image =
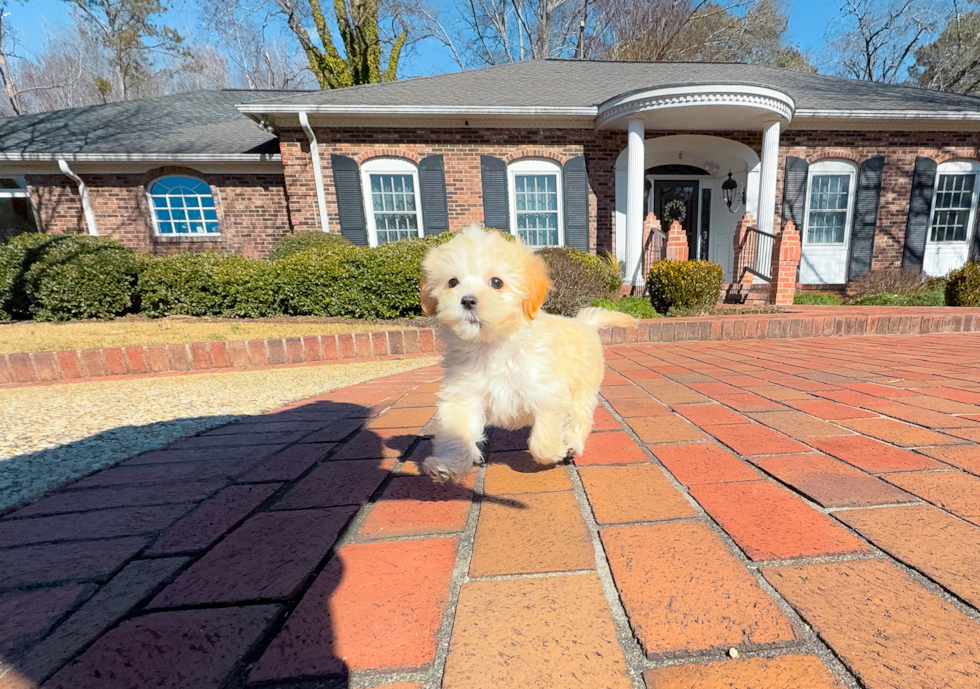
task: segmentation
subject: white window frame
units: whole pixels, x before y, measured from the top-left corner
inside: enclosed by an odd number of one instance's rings
[[[165,238],[197,238],[220,237],[222,233],[222,222],[218,210],[217,197],[209,183],[201,177],[190,174],[167,174],[153,179],[146,187],[146,193],[155,236]],[[182,178],[196,179],[208,187],[213,204],[216,219],[212,221],[203,219],[203,212],[204,206],[198,206],[202,211],[202,223],[217,222],[218,232],[194,232],[182,233],[172,232],[163,234],[160,230],[152,190],[154,185],[163,180],[170,178]],[[192,222],[188,219],[183,222]],[[200,198],[203,195],[196,195]]]
[[[980,162],[973,160],[956,160],[940,163],[937,167],[929,215],[926,239],[927,244],[950,246],[965,243],[968,247],[972,240],[978,204],[978,192],[980,192]],[[940,177],[944,174],[974,174],[975,178],[972,193],[972,204],[967,221],[965,239],[961,241],[935,241],[931,239],[937,197],[939,192]]]
[[[508,165],[508,178],[509,216],[511,232],[514,236],[518,236],[516,201],[516,175],[533,175],[552,174],[556,176],[557,203],[558,247],[565,247],[563,205],[562,167],[556,162],[548,159],[521,159]],[[551,244],[550,245],[534,246],[531,248],[550,248]]]
[[[30,194],[27,188],[26,178],[22,176],[14,176],[12,177],[5,177],[5,179],[11,179],[19,186],[16,189],[0,188],[0,199],[30,198]]]
[[[361,183],[363,200],[368,231],[369,246],[378,247],[377,227],[374,214],[370,180],[372,174],[412,175],[415,197],[418,237],[424,236],[424,232],[418,169],[416,165],[409,160],[397,158],[374,158],[367,161],[360,166]]]
[[[857,193],[857,166],[849,161],[835,160],[824,160],[811,164],[808,171],[807,186],[804,215],[804,225],[801,238],[803,246],[824,247],[847,247],[853,230],[853,223],[856,197]],[[848,196],[848,205],[846,216],[843,241],[830,243],[808,242],[810,216],[811,198],[813,191],[813,180],[815,176],[847,174],[850,178]]]

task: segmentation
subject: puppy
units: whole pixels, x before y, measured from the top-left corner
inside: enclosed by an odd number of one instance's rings
[[[449,242],[429,251],[422,263],[421,300],[424,314],[438,316],[447,348],[443,361],[446,372],[439,396],[434,453],[424,461],[424,471],[438,481],[462,481],[481,460],[480,448],[486,424],[513,430],[531,424],[529,450],[536,462],[553,465],[582,452],[591,428],[604,366],[598,327],[612,325],[636,327],[636,320],[628,315],[595,308],[583,308],[574,319],[539,312],[551,285],[544,261],[519,241],[509,242],[497,232],[470,226]]]

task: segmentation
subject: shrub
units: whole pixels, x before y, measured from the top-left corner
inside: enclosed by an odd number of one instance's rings
[[[650,302],[646,299],[641,297],[623,297],[617,301],[600,298],[593,299],[590,304],[591,306],[624,313],[640,319],[649,319],[663,317],[652,306]]]
[[[48,235],[32,233],[17,236],[0,248],[0,313],[5,317],[45,320],[66,320],[74,318],[93,318],[110,319],[133,308],[134,290],[141,263],[136,252],[108,238],[70,235]]]
[[[428,250],[451,239],[450,232],[385,244],[373,249],[351,246],[331,250],[313,249],[275,262],[279,295],[279,304],[283,312],[294,315],[341,316],[357,318],[393,318],[420,314],[419,291],[422,259]]]
[[[143,313],[152,317],[171,315],[238,317],[262,317],[277,313],[275,274],[270,263],[262,260],[216,253],[181,253],[165,257],[148,259],[139,279],[139,291]]]
[[[962,306],[973,307],[980,306],[980,263],[968,263],[960,268],[951,272],[947,277],[945,288],[945,304],[952,306]]]
[[[607,289],[613,293],[617,292],[622,284],[622,277],[619,272],[615,259],[607,256],[599,256],[572,248],[564,249],[572,259],[580,263],[586,270],[600,275]]]
[[[841,305],[841,299],[837,296],[832,294],[822,293],[807,292],[803,293],[797,293],[794,297],[794,304],[805,305]]]
[[[943,292],[939,290],[922,290],[909,294],[882,293],[866,295],[854,298],[847,303],[851,305],[864,306],[942,306],[946,303],[946,298]]]
[[[709,311],[717,305],[724,280],[724,272],[721,266],[707,261],[682,261],[660,260],[652,263],[647,280],[647,290],[653,307],[660,313],[670,314],[671,309],[700,312]]]
[[[574,259],[566,249],[556,248],[540,249],[538,253],[548,266],[553,286],[543,306],[546,312],[574,318],[581,308],[589,305],[593,298],[608,298],[613,294],[601,273],[586,268],[581,261]]]
[[[41,233],[27,233],[16,236],[0,246],[0,318],[7,319],[15,318],[20,319],[31,318],[30,305],[25,286],[26,275],[32,264],[44,254],[43,247],[50,244],[54,237]]]
[[[884,293],[895,294],[909,294],[922,290],[924,278],[918,270],[895,268],[887,268],[870,271],[856,281],[854,285],[855,296],[859,297]]]
[[[276,242],[270,255],[270,260],[278,260],[313,248],[330,249],[340,246],[349,246],[350,242],[342,236],[338,234],[313,231],[308,231],[285,235]]]

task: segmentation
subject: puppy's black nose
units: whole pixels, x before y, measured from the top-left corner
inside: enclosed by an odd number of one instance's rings
[[[461,303],[465,310],[471,310],[475,307],[478,302],[478,300],[475,296],[471,295],[466,295],[461,298]]]

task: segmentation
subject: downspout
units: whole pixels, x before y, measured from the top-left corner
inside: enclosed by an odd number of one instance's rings
[[[313,170],[320,226],[322,232],[329,232],[326,203],[318,144],[315,134],[309,123],[308,117],[306,111],[300,111],[298,114],[300,124],[309,140],[312,166]]]
[[[59,170],[77,184],[81,201],[86,228],[90,236],[98,236],[98,232],[94,213],[91,206],[87,187],[81,178],[71,170],[66,160],[62,159],[58,161]]]

